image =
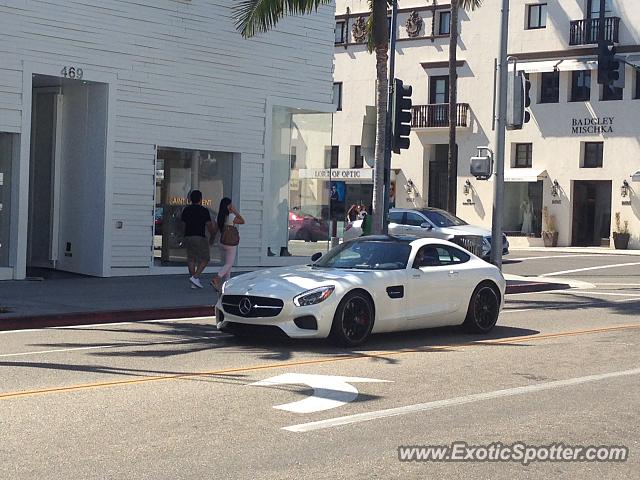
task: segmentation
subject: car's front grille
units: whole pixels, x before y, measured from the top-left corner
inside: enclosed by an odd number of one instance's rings
[[[254,296],[228,295],[224,295],[221,301],[223,309],[228,314],[241,317],[249,318],[274,317],[280,314],[284,305],[283,300],[266,297]]]
[[[477,256],[482,257],[484,253],[483,250],[483,236],[465,235],[460,235],[454,237],[451,241],[459,245],[468,251]]]

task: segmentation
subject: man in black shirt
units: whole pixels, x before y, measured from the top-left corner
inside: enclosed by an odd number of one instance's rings
[[[191,275],[189,279],[193,288],[203,288],[199,278],[202,273],[210,261],[209,245],[213,242],[216,232],[215,226],[211,219],[209,211],[201,205],[202,201],[202,193],[198,190],[193,190],[190,195],[191,205],[187,206],[182,212],[181,219],[185,224],[185,240],[189,273]],[[209,231],[210,237],[209,242],[207,242],[205,230]]]

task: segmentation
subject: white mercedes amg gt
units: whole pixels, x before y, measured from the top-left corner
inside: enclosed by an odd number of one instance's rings
[[[236,334],[277,334],[295,338],[330,338],[339,345],[354,346],[362,343],[373,333],[465,324],[472,332],[487,333],[494,327],[503,304],[506,283],[499,269],[452,243],[440,239],[385,236],[367,236],[343,243],[323,255],[315,254],[310,265],[270,269],[237,276],[225,282],[215,309],[219,330]]]

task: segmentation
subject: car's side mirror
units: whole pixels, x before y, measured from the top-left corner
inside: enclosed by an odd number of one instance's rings
[[[430,224],[431,223],[425,222],[421,224],[421,228],[425,228],[429,230],[430,230],[434,227]]]
[[[322,257],[322,253],[321,252],[317,252],[311,256],[311,259],[314,263]]]

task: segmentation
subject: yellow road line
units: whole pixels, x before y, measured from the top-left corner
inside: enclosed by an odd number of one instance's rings
[[[396,356],[427,351],[467,348],[480,345],[485,346],[545,340],[557,338],[609,332],[623,330],[636,329],[640,328],[640,324],[625,324],[616,326],[564,332],[489,340],[484,340],[455,344],[427,346],[423,347],[363,353],[356,355],[345,355],[282,363],[247,366],[202,372],[197,372],[175,375],[153,376],[130,380],[121,380],[106,382],[101,382],[10,392],[0,394],[0,400],[29,396],[76,391],[97,388],[132,385],[160,381],[175,380],[217,375],[225,375],[242,372],[254,371],[320,364],[360,359],[369,359],[384,356]]]

